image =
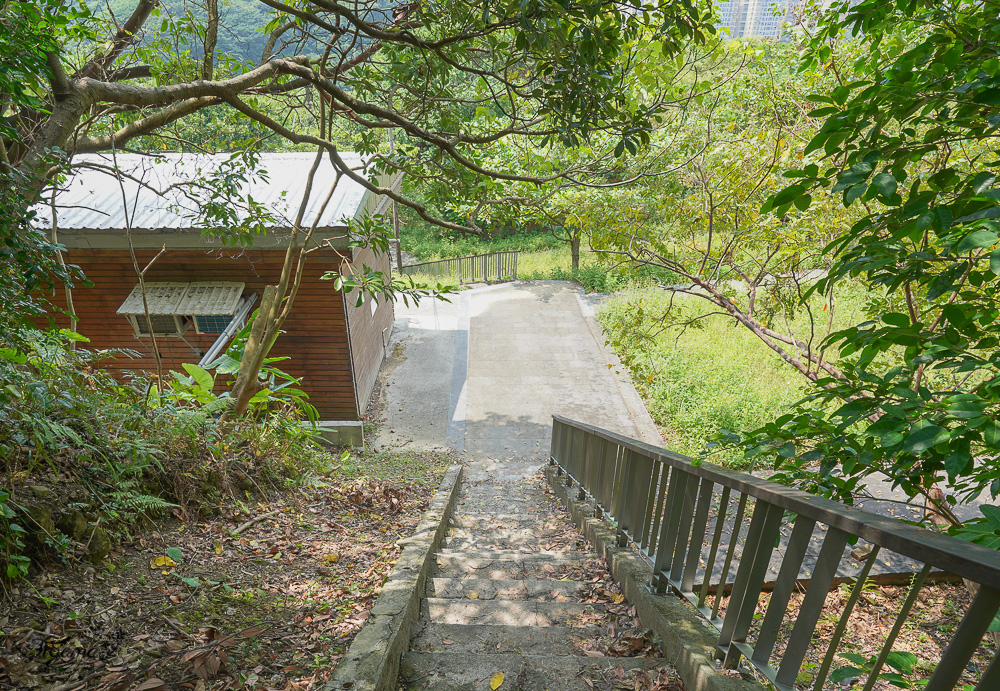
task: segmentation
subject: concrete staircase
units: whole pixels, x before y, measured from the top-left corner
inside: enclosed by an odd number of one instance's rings
[[[663,662],[651,634],[643,628],[609,576],[602,560],[590,551],[556,500],[546,493],[536,464],[485,462],[469,466],[447,538],[437,554],[435,572],[428,578],[419,623],[401,665],[400,686],[407,689],[485,690],[503,674],[499,690],[558,691],[622,688],[676,690],[684,689],[673,668]]]

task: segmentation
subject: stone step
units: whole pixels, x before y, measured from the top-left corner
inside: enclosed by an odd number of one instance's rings
[[[461,497],[457,500],[455,510],[461,512],[487,513],[494,511],[501,513],[519,513],[524,515],[545,516],[549,515],[550,510],[536,500],[518,500],[507,498],[501,499],[483,496],[485,497]]]
[[[548,540],[558,539],[564,536],[582,540],[583,538],[566,530],[560,530],[540,528],[509,528],[500,526],[468,527],[451,526],[446,535],[447,539],[464,539],[496,542],[527,543],[542,543]]]
[[[427,578],[426,596],[440,598],[467,598],[474,593],[479,600],[523,600],[546,601],[578,601],[587,594],[589,583],[580,581],[492,579],[469,578],[464,579],[448,578]]]
[[[598,558],[595,552],[580,550],[563,551],[547,550],[495,549],[485,548],[455,549],[443,547],[437,552],[437,556],[459,556],[474,560],[497,560],[495,561],[538,559],[561,563],[570,562],[582,562],[586,560]]]
[[[574,656],[501,654],[472,654],[464,652],[410,652],[403,656],[399,678],[407,689],[418,689],[460,691],[481,691],[489,688],[490,682],[497,673],[504,673],[504,682],[500,689],[518,689],[522,691],[571,691],[607,688],[617,679],[617,668],[621,666],[627,688],[632,688],[634,675],[646,672],[654,679],[657,667],[668,667],[661,658],[578,657]],[[650,688],[644,684],[638,688]],[[589,685],[584,679],[592,680]]]
[[[551,538],[544,540],[525,541],[521,540],[511,541],[504,539],[502,535],[492,538],[479,538],[447,537],[441,549],[448,552],[469,551],[477,551],[482,548],[523,553],[539,552],[539,551],[564,553],[569,552],[585,552],[580,548],[586,544],[582,539],[570,541],[559,538]]]
[[[525,655],[584,655],[578,642],[589,638],[608,635],[605,627],[550,627],[438,624],[427,624],[411,642],[411,650],[420,652],[479,653],[497,654],[514,653]]]
[[[507,579],[511,580],[536,579],[562,579],[587,580],[597,567],[603,568],[601,559],[594,555],[586,553],[535,553],[506,551],[505,558],[488,558],[470,557],[467,552],[439,553],[435,556],[436,566],[432,575],[436,577],[457,578]],[[572,559],[567,555],[576,555]]]
[[[493,517],[481,514],[469,513],[471,514],[458,514],[452,517],[449,523],[450,530],[465,531],[470,533],[481,534],[499,530],[529,535],[535,531],[552,532],[557,533],[566,532],[573,528],[564,521],[554,518],[526,517],[522,515],[508,515],[501,517]]]
[[[605,605],[598,603],[562,602],[545,602],[509,600],[452,599],[448,598],[428,597],[422,602],[421,615],[425,622],[447,624],[470,624],[532,626],[585,626],[604,623]]]
[[[558,515],[554,515],[547,511],[541,516],[530,516],[526,517],[523,513],[507,512],[490,513],[471,510],[467,511],[460,511],[456,509],[450,518],[450,524],[485,524],[489,526],[501,527],[506,523],[516,526],[538,525],[541,520],[544,528],[546,524],[566,526],[566,522]]]

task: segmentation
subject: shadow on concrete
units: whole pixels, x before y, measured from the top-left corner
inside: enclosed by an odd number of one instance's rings
[[[533,461],[543,460],[548,457],[551,437],[551,425],[544,425],[532,420],[530,415],[512,416],[490,413],[483,418],[465,420],[466,436],[466,452],[473,458],[491,458],[495,460],[505,460],[515,458]]]
[[[544,303],[547,303],[559,293],[568,289],[574,289],[578,285],[569,281],[527,281],[510,284],[513,289],[523,292],[529,292],[532,298]]]

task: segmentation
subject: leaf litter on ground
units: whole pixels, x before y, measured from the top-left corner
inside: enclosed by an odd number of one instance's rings
[[[0,605],[0,688],[60,691],[157,691],[161,689],[310,691],[324,683],[363,624],[400,550],[396,542],[412,534],[450,457],[436,460],[437,471],[425,482],[386,482],[374,477],[333,477],[323,484],[287,493],[251,507],[219,506],[220,515],[155,527],[115,552],[109,562],[96,566],[80,561],[50,565],[29,583],[15,584]],[[234,528],[264,514],[271,514],[234,536]]]

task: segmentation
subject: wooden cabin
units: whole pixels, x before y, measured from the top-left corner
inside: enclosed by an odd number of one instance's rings
[[[206,232],[198,218],[201,196],[211,192],[191,182],[229,173],[229,155],[170,154],[151,156],[132,154],[75,157],[75,173],[56,193],[54,238],[66,248],[66,262],[79,266],[94,286],[77,285],[72,292],[78,332],[89,338],[91,349],[129,349],[137,355],[104,360],[102,365],[123,374],[135,370],[155,371],[156,366],[136,268],[145,269],[146,298],[164,369],[182,372],[183,363],[207,364],[221,354],[257,305],[265,286],[278,283],[291,226],[299,207],[314,153],[261,153],[254,175],[244,176],[240,196],[265,206],[272,217],[264,230],[244,245],[225,241],[230,229]],[[361,426],[390,337],[393,323],[393,303],[369,298],[356,307],[354,293],[346,296],[321,276],[348,261],[389,273],[389,256],[349,247],[348,221],[385,213],[390,201],[346,177],[338,177],[326,158],[315,176],[303,227],[316,223],[315,250],[308,255],[301,287],[271,355],[289,357],[277,366],[298,378],[319,413],[327,439],[361,444]],[[39,205],[38,222],[52,233],[52,209]],[[344,160],[363,174],[366,168],[358,155],[345,154]],[[66,308],[62,289],[50,297],[57,310]],[[69,327],[68,315],[53,313],[57,325]],[[379,180],[380,186],[399,185],[399,178]]]

